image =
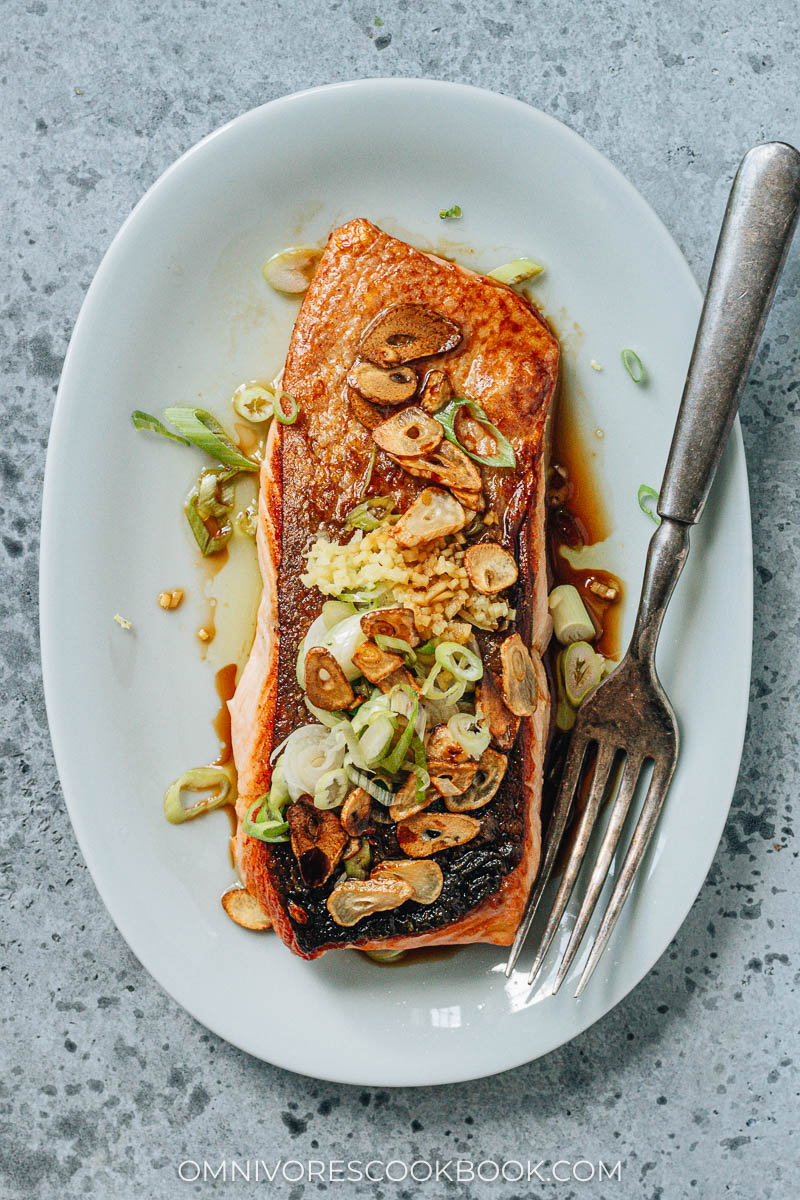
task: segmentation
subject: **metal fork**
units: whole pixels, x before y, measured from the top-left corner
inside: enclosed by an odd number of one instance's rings
[[[665,611],[689,553],[689,531],[702,514],[767,317],[800,210],[800,153],[787,144],[775,142],[754,146],[742,160],[731,191],[717,247],[657,507],[661,521],[649,544],[640,601],[631,642],[621,663],[581,706],[571,735],[561,781],[546,837],[542,865],[509,956],[505,975],[510,976],[548,885],[580,782],[591,780],[566,867],[527,982],[532,983],[541,967],[575,885],[603,799],[618,788],[588,886],[551,991],[556,993],[574,960],[607,877],[643,767],[652,761],[652,776],[624,861],[577,987],[576,998],[583,992],[612,934],[658,820],[678,758],[679,732],[675,714],[655,670],[655,650]],[[621,758],[621,779],[611,772]]]

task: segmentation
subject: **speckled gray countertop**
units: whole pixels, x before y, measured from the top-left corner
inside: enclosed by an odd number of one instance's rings
[[[742,408],[753,507],[756,578],[754,663],[747,745],[731,814],[709,878],[674,943],[647,979],[618,1008],[573,1043],[512,1074],[447,1089],[379,1091],[317,1083],[256,1062],[205,1031],[168,998],[132,957],[98,899],[65,813],[51,751],[41,688],[37,631],[37,527],[48,426],[61,363],[82,298],[111,237],[146,187],[196,139],[246,109],[305,86],[368,75],[424,75],[473,83],[516,95],[566,121],[618,164],[662,216],[700,279],[705,280],[732,173],[747,145],[770,137],[800,143],[800,21],[795,0],[638,2],[481,3],[252,0],[81,3],[77,0],[10,0],[3,6],[2,99],[3,242],[1,623],[3,944],[0,1194],[4,1199],[94,1196],[107,1200],[203,1193],[267,1194],[262,1184],[179,1181],[181,1160],[439,1158],[621,1161],[622,1178],[581,1183],[275,1183],[266,1189],[294,1200],[324,1189],[340,1195],[510,1197],[788,1197],[798,1180],[797,972],[800,949],[792,811],[798,783],[798,534],[800,243],[794,248]]]

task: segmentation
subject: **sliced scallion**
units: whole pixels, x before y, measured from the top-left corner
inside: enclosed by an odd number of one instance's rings
[[[274,405],[275,395],[271,388],[258,384],[242,384],[234,393],[232,399],[233,408],[238,415],[252,424],[264,424],[270,421],[274,414]]]
[[[409,642],[403,639],[387,635],[376,634],[374,638],[375,642],[382,650],[390,652],[398,652],[406,656],[409,663],[416,662],[416,654]]]
[[[359,492],[359,500],[363,500],[370,484],[377,454],[377,445],[373,444],[371,451],[366,475]]]
[[[331,600],[323,603],[322,608],[322,615],[324,624],[327,630],[331,630],[336,625],[350,616],[355,615],[355,609],[354,605],[341,601]]]
[[[564,681],[563,663],[564,651],[557,654],[556,663],[557,702],[556,719],[556,726],[565,733],[573,728],[576,718],[576,712],[567,698]]]
[[[474,401],[463,398],[454,398],[436,415],[436,419],[443,426],[445,437],[476,462],[484,466],[500,468],[512,468],[516,466],[515,454],[510,442],[490,420],[481,406]],[[458,409],[465,405],[473,418],[483,425],[495,441],[498,451],[495,456],[483,456],[472,453],[459,441],[454,428],[454,420]]]
[[[316,270],[322,251],[318,246],[302,244],[288,247],[272,255],[263,266],[262,274],[266,282],[275,290],[288,294],[300,294],[307,289]]]
[[[639,487],[637,496],[640,509],[658,526],[661,522],[661,518],[657,512],[656,507],[658,500],[658,491],[647,485],[643,484]]]
[[[158,418],[141,410],[135,410],[131,413],[131,417],[134,427],[138,430],[148,430],[167,438],[186,445],[190,444],[189,440],[168,430]]]
[[[462,218],[462,208],[458,205],[454,205],[449,208],[440,210],[439,215],[440,219],[445,220]]]
[[[541,273],[544,269],[541,265],[529,259],[523,258],[504,264],[488,273],[488,277],[510,286],[516,285]]]
[[[239,511],[235,517],[235,523],[238,530],[243,534],[249,537],[255,537],[257,533],[258,523],[258,514],[256,504],[251,504]]]
[[[288,823],[270,818],[264,820],[254,819],[254,813],[263,806],[264,797],[260,797],[249,807],[242,823],[242,832],[247,836],[252,837],[267,843],[283,843],[289,840],[288,834],[289,828]]]
[[[297,421],[299,412],[299,407],[296,399],[280,387],[276,387],[273,405],[274,413],[275,417],[279,423],[286,426],[292,425]],[[284,407],[284,400],[289,402],[288,412]]]
[[[222,463],[241,471],[259,471],[259,464],[244,456],[235,446],[225,431],[210,413],[203,409],[184,407],[173,407],[165,410],[165,416],[190,442]]]
[[[289,803],[291,799],[285,776],[282,758],[279,758],[273,767],[267,803],[268,813],[277,821],[282,820],[282,811]]]
[[[352,509],[345,519],[345,523],[348,527],[360,529],[368,532],[377,528],[388,520],[393,514],[395,500],[391,497],[381,496],[372,497],[362,501]]]
[[[411,746],[414,757],[414,772],[416,780],[416,787],[415,798],[417,803],[423,803],[427,790],[430,785],[430,775],[427,768],[427,760],[423,740],[415,733],[412,739]]]
[[[436,647],[435,654],[436,663],[446,670],[456,679],[463,682],[476,682],[482,678],[483,668],[480,656],[467,647],[455,642],[446,641],[441,643]]]
[[[345,763],[345,770],[352,783],[365,789],[377,801],[387,807],[393,802],[393,791],[384,783],[358,769],[352,763]]]
[[[411,714],[406,720],[406,726],[390,753],[383,760],[383,767],[389,774],[395,774],[400,768],[411,745],[415,732],[414,727],[417,715],[419,700],[415,692]]]
[[[341,767],[324,773],[317,782],[314,793],[314,805],[317,809],[326,810],[333,809],[342,804],[346,796],[349,785],[347,775]]]
[[[232,798],[232,785],[229,772],[222,767],[214,766],[190,768],[170,786],[165,793],[164,802],[165,816],[170,823],[180,824],[230,803]],[[198,800],[188,808],[183,806],[181,795],[184,790],[205,791],[211,789],[215,789],[211,796]]]
[[[437,686],[436,681],[443,668],[437,662],[432,668],[422,688],[422,696],[432,701],[444,704],[457,704],[463,696],[466,690],[466,683],[461,680],[455,679],[450,687],[444,690]]]
[[[548,596],[548,606],[553,622],[553,628],[556,639],[563,645],[573,642],[594,639],[596,631],[580,595],[574,586],[567,584],[554,587]]]
[[[344,860],[344,866],[345,872],[348,878],[363,879],[367,878],[369,869],[371,864],[371,848],[368,841],[362,840],[361,844],[357,852]]]
[[[626,348],[621,351],[621,360],[626,370],[633,382],[640,384],[644,382],[646,377],[646,372],[643,364],[637,353],[630,348]]]
[[[330,729],[338,728],[342,722],[347,720],[346,716],[343,712],[337,711],[331,711],[320,709],[311,702],[306,694],[304,697],[304,702],[309,711],[319,723]]]
[[[491,739],[490,732],[486,723],[475,715],[468,713],[458,713],[451,717],[447,723],[447,728],[454,739],[471,758],[477,761],[488,747]]]
[[[571,643],[563,652],[562,665],[567,699],[572,707],[577,708],[600,680],[601,665],[592,647],[586,642]]]
[[[392,719],[389,714],[377,714],[367,725],[360,738],[360,748],[369,767],[375,767],[381,762],[390,745],[394,734],[396,718]]]
[[[231,516],[235,498],[235,492],[232,480],[234,472],[223,468],[211,468],[203,472],[187,497],[184,507],[188,523],[204,558],[218,553],[228,544],[233,532]]]

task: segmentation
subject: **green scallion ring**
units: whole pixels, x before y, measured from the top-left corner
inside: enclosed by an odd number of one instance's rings
[[[262,807],[267,797],[262,796],[255,800],[248,809],[242,824],[242,830],[244,834],[267,843],[280,843],[288,841],[288,823],[269,818],[265,820],[253,819],[254,812]]]
[[[232,799],[232,785],[229,772],[222,767],[214,766],[190,768],[167,789],[164,799],[164,808],[166,819],[173,824],[180,824],[230,803]],[[197,800],[193,805],[184,808],[181,799],[182,790],[202,791],[214,788],[214,794],[206,798]]]
[[[621,351],[621,360],[626,370],[633,382],[640,384],[644,382],[646,377],[646,372],[643,363],[637,354],[632,349],[626,348]]]
[[[656,505],[658,501],[659,495],[657,491],[648,485],[643,484],[639,487],[637,496],[639,507],[656,525],[660,525],[661,519],[656,510]]]
[[[275,417],[280,424],[288,426],[294,424],[297,420],[299,412],[299,407],[295,398],[281,388],[276,387],[273,405]],[[284,411],[283,406],[284,398],[292,403],[288,413]]]
[[[467,647],[455,642],[442,642],[435,648],[435,662],[445,669],[456,679],[463,682],[476,682],[483,677],[483,666],[479,656]]]

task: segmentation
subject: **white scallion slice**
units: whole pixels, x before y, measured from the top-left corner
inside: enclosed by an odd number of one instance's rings
[[[577,589],[572,585],[559,585],[551,591],[548,600],[548,606],[553,622],[555,638],[563,645],[594,639],[596,632],[592,621]]]
[[[377,764],[386,752],[392,740],[395,728],[395,722],[387,715],[379,715],[366,729],[360,739],[360,746],[368,767]]]
[[[488,727],[483,720],[470,713],[459,713],[450,718],[447,723],[447,727],[453,738],[471,758],[477,761],[488,747],[490,743],[491,737]]]
[[[320,725],[310,725],[294,730],[287,740],[283,756],[284,773],[287,787],[293,800],[304,794],[314,795],[317,783],[325,773],[342,766],[345,752],[345,740],[338,730],[330,730]]]
[[[322,617],[326,632],[330,630],[342,621],[355,614],[355,606],[344,601],[330,600],[324,603],[322,607]]]
[[[240,385],[233,394],[232,399],[233,408],[237,415],[253,424],[265,424],[273,418],[275,394],[271,388],[265,385],[252,382]]]
[[[540,274],[544,270],[543,266],[528,258],[521,258],[502,265],[488,273],[488,277],[510,286],[516,285]]]
[[[483,668],[480,656],[467,647],[455,642],[446,641],[440,643],[435,650],[435,657],[436,663],[446,670],[456,679],[466,683],[481,680],[483,673]]]
[[[562,666],[567,700],[576,709],[600,680],[601,668],[599,660],[592,647],[585,641],[571,643],[563,652]]]
[[[316,270],[323,251],[317,246],[303,244],[288,247],[270,257],[262,269],[262,274],[266,282],[274,289],[286,294],[300,294],[306,291]]]
[[[342,804],[347,794],[349,787],[349,782],[346,772],[340,767],[324,774],[318,781],[314,793],[314,804],[317,809],[327,810],[336,808]]]

